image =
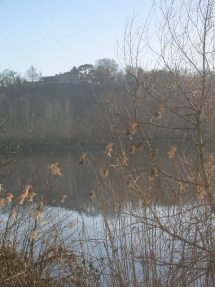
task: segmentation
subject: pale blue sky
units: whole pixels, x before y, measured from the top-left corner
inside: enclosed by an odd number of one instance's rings
[[[117,49],[117,39],[122,42],[126,18],[131,17],[134,13],[138,15],[138,22],[144,22],[152,4],[152,0],[75,0],[0,0],[0,25],[1,29],[0,52],[0,73],[5,69],[9,69],[20,72],[23,76],[28,68],[33,65],[46,76],[70,70],[74,66],[78,66],[86,63],[95,64],[95,61],[102,58],[112,58],[117,59],[116,53]]]

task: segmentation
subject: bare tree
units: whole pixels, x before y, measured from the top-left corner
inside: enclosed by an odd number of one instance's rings
[[[0,85],[4,87],[7,87],[14,84],[18,84],[22,82],[23,80],[19,73],[8,69],[6,69],[1,73],[0,74]]]
[[[105,169],[110,169],[115,179],[117,174],[124,184],[124,199],[127,192],[135,203],[121,210],[131,216],[131,222],[126,226],[136,230],[136,236],[131,245],[136,244],[132,258],[126,257],[143,266],[142,281],[138,281],[134,267],[132,281],[135,286],[215,286],[214,244],[215,232],[214,226],[215,212],[214,181],[215,161],[214,151],[215,123],[214,111],[215,107],[214,51],[215,35],[215,1],[202,0],[173,1],[161,1],[160,6],[153,7],[163,15],[159,20],[156,47],[152,45],[153,41],[149,30],[150,22],[146,22],[143,26],[136,27],[132,18],[127,24],[125,31],[123,51],[124,66],[129,67],[129,82],[126,83],[127,93],[121,100],[121,105],[116,104],[117,95],[112,95],[109,105],[104,106],[101,118],[103,124],[110,127],[110,133],[115,139],[115,149],[107,145],[106,152],[108,156],[102,165]],[[115,185],[111,178],[107,180],[104,172],[100,193],[101,198],[105,189],[112,190],[120,208],[122,208],[122,199],[119,195],[119,184]],[[151,58],[154,66],[143,61]],[[122,280],[129,280],[121,269],[121,275],[126,277]]]
[[[33,65],[31,66],[30,67],[26,72],[26,75],[27,79],[31,81],[32,82],[39,81],[41,79],[42,75],[42,73],[41,72],[37,72],[37,70]]]

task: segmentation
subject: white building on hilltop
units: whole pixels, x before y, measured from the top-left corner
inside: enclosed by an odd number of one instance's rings
[[[73,67],[73,69],[68,72],[57,74],[54,76],[52,76],[42,77],[41,80],[45,85],[45,83],[50,84],[76,84],[87,83],[91,83],[91,79],[89,76],[82,73],[75,67]]]

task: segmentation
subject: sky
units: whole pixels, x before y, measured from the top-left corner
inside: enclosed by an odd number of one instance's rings
[[[117,60],[117,43],[122,44],[126,20],[136,14],[139,22],[144,22],[150,10],[153,0],[147,0],[58,0],[0,0],[0,25],[1,29],[0,48],[0,73],[5,69],[13,70],[19,72],[24,76],[28,68],[32,65],[45,76],[52,75],[69,71],[74,66],[79,66],[86,63],[94,65],[96,60],[104,58],[109,58]]]

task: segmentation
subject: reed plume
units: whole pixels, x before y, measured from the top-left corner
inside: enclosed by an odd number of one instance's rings
[[[136,145],[136,150],[141,150],[143,147],[143,145],[141,141],[140,143],[138,143],[137,147]]]
[[[61,198],[61,203],[63,203],[68,196],[66,195],[62,195]]]
[[[135,152],[135,146],[130,146],[129,151],[129,153],[134,154]]]
[[[214,158],[214,154],[210,154],[210,155],[206,157],[205,164],[206,167],[209,172],[211,172],[215,169]]]
[[[23,190],[22,194],[24,195],[22,196],[28,197],[29,188],[30,189],[33,187],[30,185],[26,185]]]
[[[154,166],[151,171],[151,176],[154,177],[152,176],[157,176],[158,172],[158,168],[155,166]]]
[[[130,176],[127,180],[127,185],[128,187],[132,187],[133,185],[133,181],[131,177]]]
[[[28,198],[28,193],[30,188],[31,190],[32,186],[30,185],[26,185],[23,190],[22,194],[19,196],[18,200],[18,204],[22,205],[24,202],[25,198]]]
[[[8,246],[11,248],[13,246],[13,242],[10,238],[8,241]]]
[[[93,199],[95,197],[95,193],[94,190],[91,190],[90,194],[90,198]]]
[[[14,194],[8,193],[5,198],[5,201],[9,204],[14,196],[12,195]]]
[[[14,218],[17,214],[17,212],[16,211],[12,211],[10,215],[10,217]]]
[[[105,177],[108,177],[109,173],[109,170],[107,169],[105,169],[103,173],[104,178]]]
[[[38,219],[38,218],[42,216],[42,213],[40,211],[36,211],[34,214],[34,217],[37,221]]]
[[[41,200],[39,204],[39,209],[41,210],[43,207],[43,201]]]
[[[58,166],[59,163],[57,162],[53,164],[49,164],[48,169],[50,169],[52,173],[52,174],[62,176],[61,171],[61,170]]]
[[[128,139],[129,139],[131,140],[133,135],[134,135],[136,131],[136,127],[138,124],[139,123],[135,120],[132,120],[129,124],[127,131],[127,133],[126,133],[128,137]]]
[[[205,188],[202,182],[199,180],[197,184],[197,198],[200,200],[204,199],[204,198],[206,194]]]
[[[50,221],[48,219],[44,219],[39,222],[40,225],[48,223]]]
[[[167,156],[171,159],[174,157],[177,150],[177,147],[175,146],[171,146],[167,153]]]
[[[4,204],[5,198],[0,198],[0,206],[1,208]]]
[[[33,199],[36,194],[35,192],[31,192],[28,196],[28,200],[29,202],[33,202]]]
[[[113,151],[112,146],[115,144],[111,142],[107,144],[106,147],[105,153],[109,156],[111,157],[111,152]]]
[[[183,182],[178,182],[179,186],[179,188],[181,191],[185,191],[185,189],[182,183]]]
[[[162,112],[164,109],[164,105],[161,104],[160,107],[159,105],[154,115],[156,118],[162,118]]]
[[[82,155],[80,159],[79,164],[84,164],[85,162],[86,157],[86,153],[82,154]]]
[[[32,239],[34,239],[38,234],[38,230],[36,229],[28,236]]]
[[[18,199],[18,204],[22,205],[23,204],[26,197],[25,194],[21,194]]]

